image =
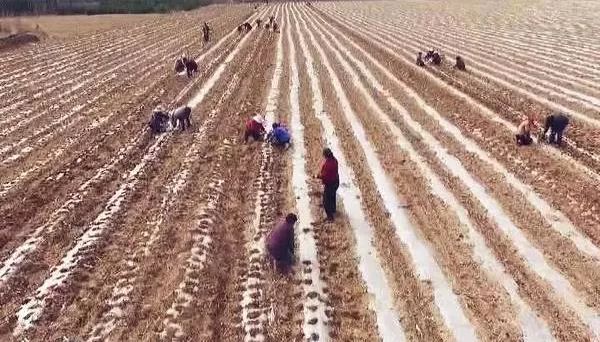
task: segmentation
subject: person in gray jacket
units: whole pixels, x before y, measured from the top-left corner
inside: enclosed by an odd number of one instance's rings
[[[174,110],[171,115],[171,124],[173,128],[179,126],[182,131],[186,130],[186,126],[189,128],[191,124],[190,120],[191,114],[191,108],[188,106],[183,106]]]
[[[563,113],[552,113],[546,117],[544,128],[541,134],[540,140],[544,139],[547,132],[550,130],[548,138],[548,143],[552,144],[561,145],[562,141],[563,134],[565,130],[569,123],[569,118]]]

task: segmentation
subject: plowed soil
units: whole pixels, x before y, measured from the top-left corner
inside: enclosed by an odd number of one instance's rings
[[[600,44],[600,4],[583,0],[500,3],[433,2],[413,0],[402,2],[380,1],[215,5],[189,12],[140,18],[53,39],[0,52],[0,341],[550,341],[600,341],[600,139],[600,68],[596,57]],[[301,218],[295,228],[295,263],[290,274],[278,274],[265,254],[264,242],[271,229],[290,211]],[[339,162],[340,178],[335,222],[324,221],[321,182],[317,179],[324,147],[330,147]],[[292,134],[292,145],[286,149],[243,138],[245,121],[257,113],[264,115],[267,130],[275,120],[286,125]],[[186,104],[192,108],[191,127],[153,134],[147,124],[153,108],[160,104],[170,109]],[[547,144],[539,135],[546,114],[563,111],[571,119],[562,146]],[[532,146],[516,146],[515,129],[526,116],[536,118]],[[196,58],[200,71],[191,78],[174,73],[174,61],[183,54]],[[415,66],[416,53],[434,47],[445,56],[441,65]],[[466,72],[453,69],[453,59],[459,54],[466,60]],[[212,29],[210,42],[203,42],[200,26],[207,21]],[[272,15],[279,27],[276,31],[263,25]],[[237,30],[245,22],[253,24],[249,32]]]

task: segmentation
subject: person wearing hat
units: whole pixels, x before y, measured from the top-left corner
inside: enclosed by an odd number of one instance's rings
[[[264,118],[258,114],[253,116],[253,117],[246,121],[246,127],[244,137],[244,142],[247,142],[249,137],[253,137],[254,141],[261,141],[266,131],[264,127]]]
[[[332,152],[328,147],[323,150],[323,156],[324,158],[318,178],[321,180],[324,187],[323,194],[323,206],[327,216],[327,221],[333,221],[336,210],[336,194],[339,184],[338,163]]]

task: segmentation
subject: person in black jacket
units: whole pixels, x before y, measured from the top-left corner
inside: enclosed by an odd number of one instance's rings
[[[418,52],[418,55],[416,61],[417,66],[424,67],[425,65],[425,64],[422,57],[422,52]]]
[[[466,71],[466,67],[464,61],[461,56],[456,56],[456,63],[454,67],[459,70],[462,71]]]
[[[544,128],[541,134],[541,140],[545,138],[546,133],[550,130],[550,133],[548,137],[548,143],[553,144],[561,145],[564,131],[569,123],[569,118],[563,113],[554,113],[547,116],[545,122]]]

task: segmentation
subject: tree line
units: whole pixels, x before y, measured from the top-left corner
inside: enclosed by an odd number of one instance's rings
[[[98,14],[121,13],[162,13],[174,10],[189,10],[212,3],[214,0],[0,0],[0,14],[4,15],[51,14]]]

